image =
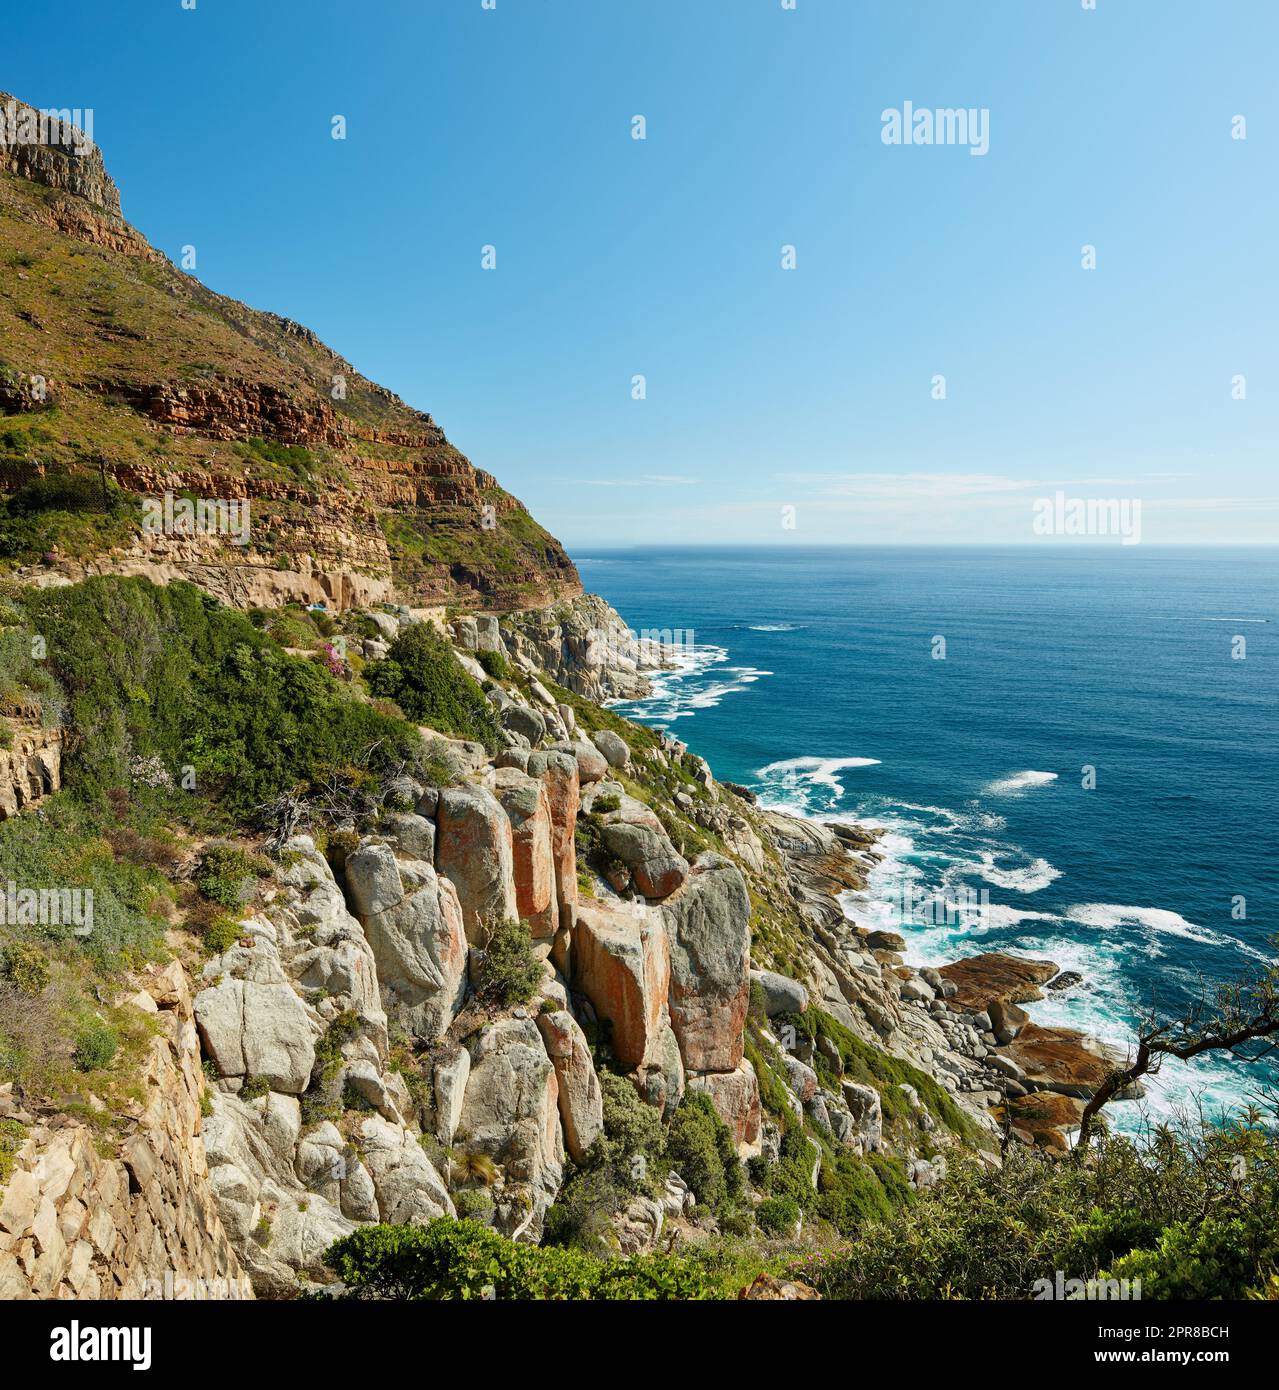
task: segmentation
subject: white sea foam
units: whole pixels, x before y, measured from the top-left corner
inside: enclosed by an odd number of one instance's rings
[[[748,624],[748,630],[757,632],[780,633],[799,631],[804,629],[806,625],[800,625],[784,622],[769,624]]]
[[[1058,773],[1028,770],[1012,774],[1007,777],[993,781],[985,788],[986,793],[992,795],[1006,795],[1017,794],[1031,788],[1046,785],[1057,779]]]
[[[1007,929],[1016,926],[1025,921],[1041,921],[1058,922],[1062,920],[1057,914],[1000,904],[989,904],[980,913],[976,921],[969,929],[982,932]]]
[[[700,643],[693,651],[675,653],[673,670],[644,672],[652,686],[651,694],[636,700],[609,702],[611,706],[631,717],[665,726],[676,720],[694,716],[698,711],[717,707],[726,696],[741,691],[773,672],[749,666],[727,666],[728,652],[726,648]],[[709,683],[702,683],[702,678],[709,678]]]
[[[1007,821],[1002,815],[979,808],[975,802],[969,803],[969,809],[958,811],[952,808],[903,802],[885,802],[882,806],[895,823],[908,820],[911,833],[934,835],[956,832],[995,832],[1006,829]],[[927,816],[929,821],[919,821],[918,816]],[[899,814],[904,812],[914,813],[906,818]],[[860,816],[861,823],[867,823],[865,816]]]
[[[1232,936],[1192,922],[1174,911],[1166,909],[1099,903],[1070,905],[1063,914],[1068,921],[1099,930],[1123,934],[1126,929],[1136,929],[1154,936],[1175,936],[1205,945],[1233,947],[1260,960],[1268,960],[1264,954]]]
[[[1019,867],[1001,867],[995,863],[995,854],[990,851],[982,851],[980,865],[975,866],[975,872],[987,882],[999,887],[1023,893],[1032,893],[1044,888],[1061,876],[1061,872],[1043,858],[1036,858],[1029,864]]]
[[[794,790],[805,787],[826,788],[838,795],[843,795],[844,788],[839,774],[848,769],[877,765],[881,760],[866,757],[828,758],[805,756],[775,762],[757,770],[756,777],[778,781],[783,788]]]
[[[886,830],[875,846],[882,859],[872,867],[865,892],[847,892],[840,898],[846,914],[866,928],[898,931],[906,938],[905,960],[913,966],[942,965],[986,948],[1053,962],[1082,976],[1082,983],[1065,991],[1045,991],[1045,998],[1025,1005],[1033,1021],[1044,1026],[1073,1028],[1123,1050],[1131,1044],[1140,1009],[1129,974],[1134,953],[1154,958],[1162,954],[1161,933],[1202,940],[1207,930],[1168,910],[1105,904],[1082,904],[1057,913],[993,903],[980,912],[960,912],[958,922],[914,924],[900,920],[903,887],[919,890],[939,881],[942,893],[954,893],[968,876],[981,876],[990,856],[1002,862],[1020,853],[1012,845],[985,852],[977,863],[958,845],[953,854],[933,848],[928,829],[899,812],[922,809],[900,806],[873,817],[858,816],[860,824]],[[1229,1062],[1209,1055],[1187,1064],[1169,1058],[1159,1076],[1146,1079],[1147,1099],[1109,1106],[1108,1121],[1117,1132],[1136,1135],[1151,1125],[1202,1106],[1211,1117],[1240,1105],[1239,1071]],[[1071,935],[1082,926],[1097,928],[1082,935]],[[1220,945],[1229,939],[1213,935],[1210,943]],[[929,807],[930,816],[946,808]]]

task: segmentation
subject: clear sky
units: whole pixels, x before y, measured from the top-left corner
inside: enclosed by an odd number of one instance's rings
[[[56,25],[45,5],[9,6],[0,58],[0,86],[39,106],[87,107],[130,220],[174,259],[194,244],[199,277],[216,290],[303,321],[363,371],[434,415],[457,445],[573,547],[636,543],[1029,542],[1036,497],[1140,499],[1146,542],[1279,540],[1279,81],[1279,4],[1265,0],[1005,0],[713,0],[423,0],[123,0],[61,0]],[[904,104],[989,110],[989,147],[885,145],[881,114]],[[634,115],[646,117],[647,140],[631,139]],[[496,246],[497,269],[481,269],[484,245]],[[347,139],[331,139],[333,116],[346,117]],[[1096,270],[1081,268],[1083,246],[1096,246]]]

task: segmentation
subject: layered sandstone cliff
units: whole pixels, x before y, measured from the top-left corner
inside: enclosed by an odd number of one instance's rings
[[[186,577],[233,603],[322,602],[340,608],[382,600],[396,589],[408,603],[515,609],[541,606],[581,591],[576,571],[561,546],[508,494],[453,446],[433,419],[366,378],[300,324],[215,294],[173,265],[122,219],[119,194],[97,148],[55,125],[38,140],[0,143],[0,254],[8,265],[0,314],[0,497],[26,489],[18,527],[0,548],[31,582],[54,582],[107,572]],[[167,496],[250,501],[248,536],[144,526],[141,501]],[[66,524],[67,498],[30,492],[30,487],[71,473],[89,489],[70,505],[85,521]],[[0,114],[14,99],[0,93]]]

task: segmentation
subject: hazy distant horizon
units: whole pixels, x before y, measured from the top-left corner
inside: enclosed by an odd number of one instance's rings
[[[7,15],[7,39],[24,64],[5,84],[36,106],[86,109],[130,222],[212,289],[303,323],[361,371],[436,418],[454,444],[568,544],[781,541],[782,509],[795,508],[794,531],[817,543],[1029,543],[1029,506],[1055,490],[1142,504],[1144,540],[1179,545],[1271,543],[1278,537],[1279,275],[1276,264],[1279,5],[1242,0],[1223,16],[1196,0],[1147,5],[920,0],[908,5],[658,0],[635,6],[564,0],[552,5],[380,3],[376,23],[356,24],[340,0],[273,6],[230,0],[189,9],[65,0],[55,46],[38,5]],[[932,145],[886,140],[886,117],[947,108],[974,114],[981,138]]]

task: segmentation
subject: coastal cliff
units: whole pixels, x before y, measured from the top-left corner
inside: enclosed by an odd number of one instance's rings
[[[579,576],[563,549],[491,475],[473,466],[430,417],[365,377],[301,325],[211,292],[153,248],[122,217],[120,196],[97,148],[66,128],[46,141],[0,143],[0,259],[7,265],[0,308],[0,496],[9,493],[10,526],[0,526],[0,563],[19,568],[25,583],[61,583],[101,572],[187,578],[232,604],[267,606],[298,600],[342,608],[380,601],[395,590],[411,604],[515,609],[542,606],[580,592]],[[251,524],[245,537],[210,530],[178,535],[142,525],[141,502],[166,496],[250,503]],[[31,108],[0,92],[0,111],[14,110],[18,126]]]
[[[0,252],[14,272],[1,299],[0,438],[0,852],[15,889],[0,925],[0,1295],[120,1298],[195,1280],[212,1298],[342,1291],[353,1272],[341,1255],[373,1230],[457,1226],[495,1246],[584,1253],[573,1296],[614,1296],[670,1259],[677,1296],[707,1295],[698,1249],[745,1240],[753,1255],[715,1276],[732,1296],[808,1299],[813,1289],[765,1265],[820,1252],[926,1198],[954,1167],[997,1170],[1012,1147],[1058,1154],[1113,1060],[1087,1038],[1033,1026],[1020,1006],[1059,981],[1055,966],[989,955],[938,970],[909,968],[902,937],[851,921],[840,904],[877,862],[875,832],[771,812],[676,738],[618,717],[607,702],[642,695],[675,655],[587,594],[563,548],[426,416],[362,377],[301,326],[208,292],[123,222],[118,193],[93,147],[7,149],[0,163]],[[244,535],[143,526],[143,504],[165,497],[250,502]]]
[[[83,1184],[110,1182],[91,1160],[76,1107],[58,1098],[58,1067],[8,1080],[3,1093],[12,1140],[0,1270],[9,1296],[129,1292],[196,1277],[232,1296],[285,1297],[334,1282],[326,1253],[368,1226],[469,1218],[522,1245],[584,1239],[626,1257],[739,1229],[818,1248],[863,1218],[936,1187],[956,1160],[998,1165],[1008,1142],[1060,1152],[1108,1062],[1085,1038],[1033,1027],[1019,1008],[1058,973],[1048,964],[988,955],[935,972],[905,966],[902,939],[848,920],[840,895],[863,887],[876,857],[876,832],[765,811],[672,737],[629,722],[571,690],[528,656],[527,620],[459,617],[449,626],[380,610],[349,614],[349,656],[362,650],[372,693],[425,650],[462,690],[484,693],[462,722],[418,719],[423,753],[389,766],[365,792],[313,777],[313,792],[272,802],[268,828],[228,843],[175,821],[165,871],[175,891],[159,965],[117,979],[110,1027],[126,1033],[149,1017],[166,1026],[150,1052],[88,1068],[88,1085],[137,1084],[157,1184],[173,1175],[203,1224],[176,1208],[143,1243],[122,1208],[123,1247],[72,1231],[55,1261],[34,1228],[46,1196],[67,1232],[75,1222],[39,1184],[65,1149],[88,1163]],[[46,956],[20,932],[3,946],[0,1046],[18,1005],[48,1007],[79,971],[73,942]],[[137,763],[116,804],[140,806],[165,779],[164,755]],[[337,633],[316,631],[284,661],[329,667]],[[722,1137],[712,1184],[685,1132],[699,1124]],[[120,860],[155,860],[124,823],[113,844]],[[592,686],[612,679],[593,661],[575,673]],[[139,582],[107,579],[94,604]],[[73,604],[78,586],[35,601]],[[187,1097],[172,1108],[176,1066]]]

